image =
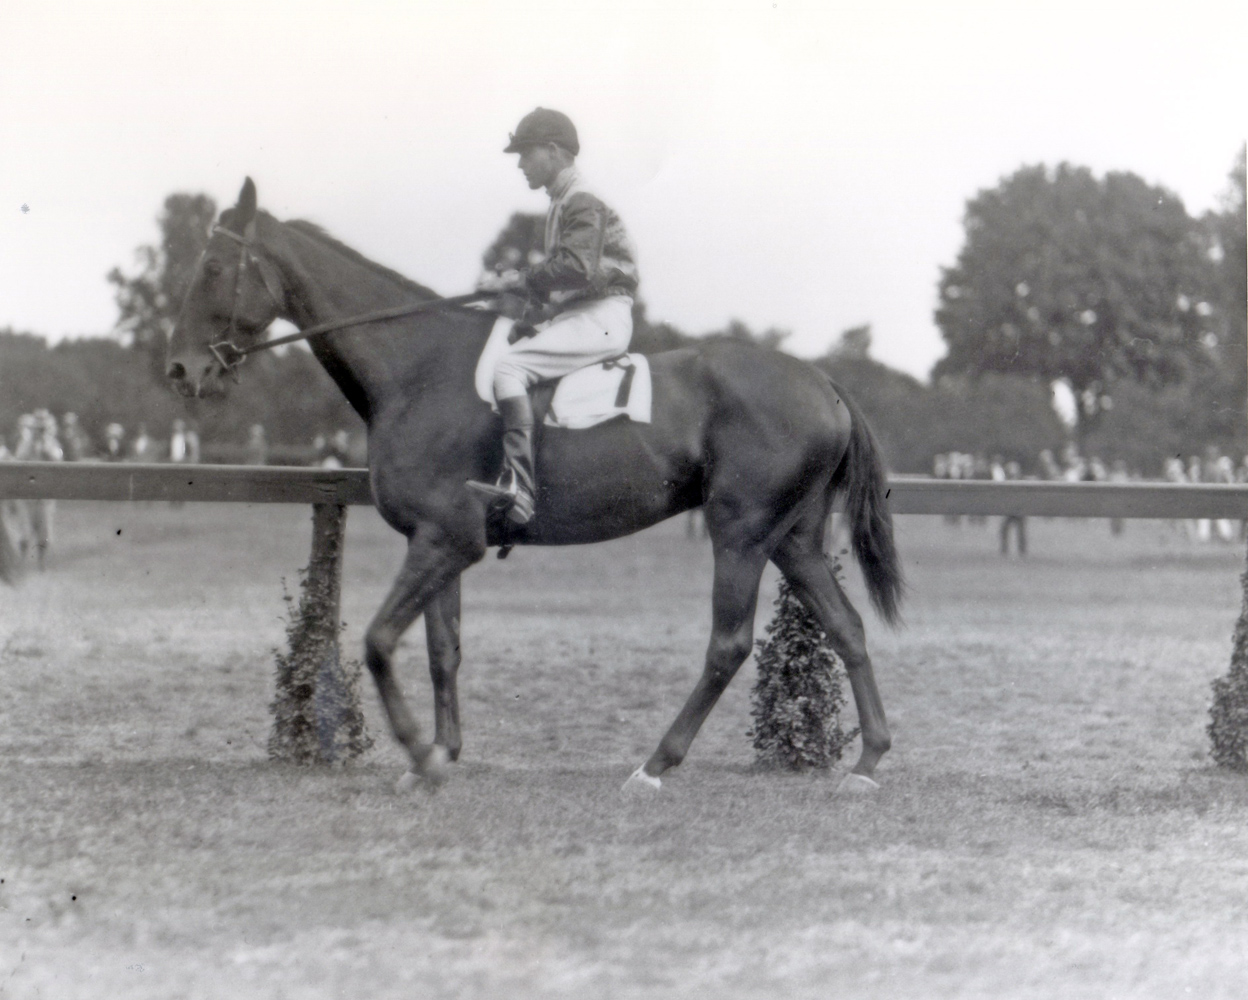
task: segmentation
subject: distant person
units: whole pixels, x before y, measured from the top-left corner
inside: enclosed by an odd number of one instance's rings
[[[329,438],[324,434],[318,434],[314,437],[313,444],[313,458],[311,464],[314,467],[327,468],[333,468],[333,465],[327,464],[331,457],[329,446]]]
[[[0,503],[0,580],[11,585],[18,583],[22,574],[22,555],[29,532],[29,522],[25,503],[19,500],[3,499]],[[0,435],[0,462],[14,460],[14,456]]]
[[[1236,481],[1236,476],[1233,461],[1229,456],[1220,454],[1214,449],[1210,449],[1207,459],[1206,470],[1206,477],[1208,481],[1217,483],[1232,484]],[[1222,518],[1214,520],[1213,527],[1217,538],[1224,542],[1230,542],[1235,540],[1236,532],[1235,522],[1231,519]]]
[[[38,423],[36,418],[33,414],[27,413],[19,416],[16,429],[13,456],[16,461],[34,461],[37,447],[37,433]]]
[[[1131,480],[1126,461],[1120,458],[1114,460],[1107,475],[1108,481],[1115,483],[1124,483]],[[1120,536],[1124,530],[1124,519],[1120,517],[1110,518],[1111,535]]]
[[[332,436],[329,443],[329,454],[338,461],[340,469],[351,465],[351,440],[349,432],[343,429],[338,429]]]
[[[1051,450],[1047,449],[1043,449],[1039,454],[1039,462],[1041,473],[1041,478],[1045,480],[1053,481],[1062,480],[1063,476],[1061,467],[1056,460]]]
[[[108,424],[105,430],[105,445],[102,458],[106,461],[117,462],[124,461],[126,456],[125,437],[124,427],[119,423],[113,422]]]
[[[198,435],[188,427],[184,419],[178,418],[172,422],[168,451],[168,459],[171,463],[182,464],[196,464],[199,460],[199,448]],[[182,500],[173,500],[170,505],[174,509],[179,509],[184,505]]]
[[[1181,457],[1175,456],[1166,460],[1164,468],[1164,476],[1167,481],[1175,483],[1185,483],[1189,481],[1188,474]],[[1197,521],[1189,519],[1182,522],[1171,521],[1171,525],[1183,524],[1189,539],[1196,540],[1198,534]]]
[[[65,454],[65,459],[69,461],[82,461],[94,458],[94,449],[88,436],[81,427],[76,412],[66,412],[62,420],[62,444]]]
[[[970,457],[969,475],[965,478],[987,481],[993,479],[991,464],[987,456],[982,453],[977,453]],[[968,515],[968,521],[973,524],[980,525],[986,524],[988,520],[987,516],[982,514]]]
[[[1025,557],[1027,549],[1026,519],[1021,515],[1007,515],[1002,518],[999,531],[1001,556],[1008,556],[1010,550],[1009,537],[1012,532],[1015,537],[1017,554]],[[999,458],[993,462],[993,479],[997,481],[1015,481],[1023,478],[1020,464],[1016,461],[1001,462]]]
[[[1091,472],[1087,462],[1080,453],[1077,445],[1073,442],[1068,442],[1063,451],[1063,465],[1061,477],[1064,481],[1071,482],[1087,481],[1091,479]]]
[[[958,478],[957,453],[952,452],[947,454],[941,453],[935,455],[933,459],[933,475],[934,479],[948,480]],[[958,526],[961,522],[961,515],[949,513],[943,516],[944,522],[949,525]]]
[[[129,456],[131,461],[142,463],[156,462],[158,447],[155,440],[148,434],[145,424],[140,423],[137,434],[131,444]]]
[[[256,423],[251,426],[245,450],[244,462],[248,465],[265,465],[268,461],[269,447],[265,430],[262,424]]]
[[[344,467],[345,463],[336,446],[333,438],[319,433],[314,440],[314,457],[313,464],[317,467],[325,469],[340,469]]]
[[[1208,518],[1199,518],[1189,522],[1189,530],[1194,536],[1195,540],[1201,543],[1208,543],[1212,537],[1212,520]],[[1187,470],[1187,481],[1193,483],[1199,483],[1205,480],[1203,463],[1200,457],[1192,454],[1189,459]]]
[[[60,443],[56,418],[47,409],[41,409],[32,414],[21,417],[21,435],[16,456],[20,461],[64,461],[64,451]],[[25,542],[26,552],[32,543],[35,550],[37,565],[40,570],[45,568],[47,556],[53,539],[53,524],[55,512],[55,501],[50,499],[37,499],[26,501],[29,520],[29,535]]]
[[[174,463],[195,464],[199,462],[199,441],[197,433],[189,427],[183,419],[175,419],[172,424],[168,455],[169,461]]]

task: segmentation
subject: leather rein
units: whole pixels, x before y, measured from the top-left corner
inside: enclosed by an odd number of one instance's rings
[[[237,367],[248,355],[322,334],[354,326],[402,317],[444,307],[462,305],[494,298],[494,292],[476,292],[458,296],[437,298],[318,324],[295,333],[257,343],[245,348],[239,348],[230,338],[238,332],[237,323],[243,276],[249,262],[254,264],[269,295],[276,305],[284,308],[285,302],[280,283],[266,273],[253,241],[220,226],[214,226],[209,235],[223,235],[239,244],[240,250],[230,319],[222,340],[207,346],[225,372],[237,378]]]

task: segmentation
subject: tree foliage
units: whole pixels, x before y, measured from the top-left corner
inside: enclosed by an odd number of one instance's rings
[[[522,269],[539,262],[544,257],[545,235],[545,218],[542,214],[517,212],[513,214],[482,256],[483,274]]]
[[[42,337],[0,329],[0,430],[12,430],[20,415],[44,406],[58,416],[70,410],[78,414],[82,428],[99,449],[108,423],[118,422],[132,435],[141,424],[155,437],[165,436],[174,418],[191,418],[197,426],[206,460],[242,462],[249,426],[263,423],[271,443],[270,460],[297,462],[309,457],[313,436],[345,429],[362,443],[363,423],[309,351],[292,348],[283,353],[265,352],[249,359],[242,368],[240,381],[225,399],[186,400],[172,393],[161,378],[154,378],[148,355],[106,337],[62,341],[51,347]]]
[[[216,217],[216,203],[206,194],[173,193],[165,199],[163,210],[157,220],[160,231],[159,244],[141,246],[136,251],[139,268],[137,273],[128,276],[117,266],[108,273],[107,280],[114,285],[119,314],[117,329],[125,334],[132,345],[146,354],[157,372],[162,371],[166,346],[199,257],[208,242],[209,229]]]
[[[1214,315],[1221,323],[1207,334],[1205,345],[1215,363],[1213,372],[1196,389],[1202,403],[1203,435],[1210,442],[1229,442],[1223,446],[1242,453],[1248,445],[1248,436],[1245,432],[1245,412],[1248,407],[1248,254],[1246,250],[1245,183],[1245,151],[1242,146],[1229,177],[1230,182],[1222,200],[1221,211],[1209,213],[1204,220],[1209,237],[1215,280],[1213,293],[1216,310]]]
[[[1116,383],[1126,379],[1154,388],[1183,383],[1212,364],[1208,349],[1220,325],[1206,229],[1190,217],[1177,196],[1130,173],[1111,173],[1099,180],[1086,168],[1062,164],[1055,169],[1029,165],[968,201],[965,217],[966,242],[955,264],[942,272],[936,320],[949,349],[933,374],[977,375],[988,371],[1032,376],[1046,382],[1066,380],[1079,402],[1079,433],[1083,437],[1112,403]]]

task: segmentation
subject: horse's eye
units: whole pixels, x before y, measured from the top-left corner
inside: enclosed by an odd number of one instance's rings
[[[217,277],[222,273],[223,267],[220,261],[214,258],[210,258],[204,261],[203,270],[208,277]]]

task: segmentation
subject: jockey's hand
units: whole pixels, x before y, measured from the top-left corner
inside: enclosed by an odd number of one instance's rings
[[[531,324],[521,319],[516,321],[512,329],[508,335],[508,343],[513,345],[522,339],[530,338],[536,335],[538,330]]]
[[[516,294],[511,292],[504,292],[495,298],[495,308],[501,314],[516,321],[522,321],[534,311],[534,305],[528,296]]]
[[[509,269],[503,271],[486,273],[482,276],[478,283],[478,288],[484,291],[493,292],[508,292],[525,288],[525,277],[523,273],[515,269]]]

